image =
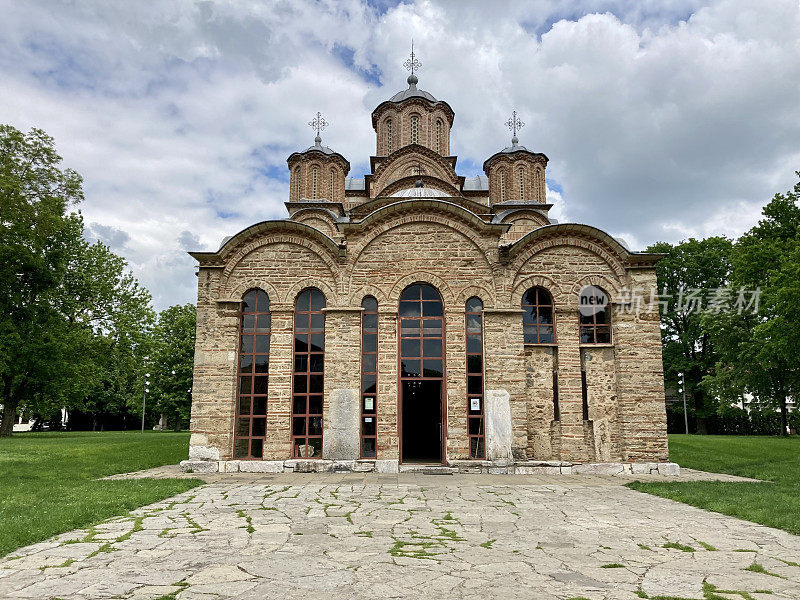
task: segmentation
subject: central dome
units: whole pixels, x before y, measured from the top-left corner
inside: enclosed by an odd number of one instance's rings
[[[415,187],[401,190],[392,194],[391,197],[421,198],[442,197],[448,197],[448,194],[440,190],[427,187]]]

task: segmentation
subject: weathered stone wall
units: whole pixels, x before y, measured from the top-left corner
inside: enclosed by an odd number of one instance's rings
[[[378,383],[377,400],[378,460],[398,461],[398,298],[406,286],[422,281],[439,289],[445,308],[446,412],[446,456],[449,461],[468,459],[464,305],[469,296],[478,296],[484,303],[484,357],[486,405],[508,406],[513,460],[614,461],[664,461],[667,456],[660,336],[657,315],[614,314],[612,343],[606,346],[581,346],[578,333],[577,292],[587,282],[603,286],[616,302],[624,285],[649,286],[655,282],[653,268],[627,268],[617,249],[584,233],[537,240],[525,238],[510,258],[502,258],[497,247],[502,231],[454,207],[443,209],[434,202],[418,202],[398,210],[383,210],[359,226],[343,230],[348,243],[338,249],[296,232],[246,239],[235,248],[229,248],[219,265],[201,266],[198,283],[198,319],[191,443],[194,456],[217,460],[230,460],[235,409],[239,298],[251,287],[260,287],[270,295],[272,313],[267,430],[264,460],[289,459],[293,352],[293,313],[295,298],[305,287],[317,287],[326,295],[326,322],[324,458],[353,461],[358,452],[360,399],[360,302],[366,294],[374,295],[379,302]],[[527,347],[523,344],[521,298],[526,288],[539,284],[552,292],[556,308],[556,346]],[[582,419],[581,369],[586,370],[590,420]],[[557,372],[560,420],[553,419],[553,370]],[[501,412],[485,415],[496,433],[504,430]]]

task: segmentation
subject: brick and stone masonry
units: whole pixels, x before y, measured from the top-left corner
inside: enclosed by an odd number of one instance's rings
[[[668,456],[658,309],[649,293],[639,311],[628,310],[626,289],[655,290],[655,255],[632,252],[608,234],[588,225],[551,221],[545,185],[546,156],[514,143],[485,161],[485,176],[469,178],[456,174],[456,157],[448,155],[454,114],[448,104],[423,91],[410,79],[408,88],[377,107],[372,116],[378,155],[371,157],[372,171],[362,179],[348,178],[349,161],[317,140],[311,148],[290,155],[289,219],[260,222],[227,239],[217,251],[190,253],[199,262],[196,341],[190,455],[183,468],[196,471],[313,471],[339,469],[390,471],[420,468],[404,458],[403,430],[407,447],[417,443],[415,431],[430,431],[417,415],[405,415],[401,379],[399,301],[405,289],[416,284],[432,285],[441,297],[444,328],[442,391],[424,399],[440,407],[440,452],[430,454],[439,469],[499,473],[649,472],[676,473]],[[311,287],[325,296],[324,375],[321,451],[309,456],[292,444],[294,314],[297,295]],[[259,456],[237,456],[236,425],[240,406],[237,371],[243,295],[256,288],[268,294],[271,319],[265,425]],[[483,303],[483,445],[470,450],[466,366],[465,302],[475,296]],[[362,448],[362,301],[367,295],[377,299],[377,388],[374,392],[376,440],[374,456]],[[581,344],[578,293],[586,284],[601,287],[610,299],[610,339]],[[546,344],[525,344],[522,302],[526,289],[542,287],[553,297],[554,341]]]

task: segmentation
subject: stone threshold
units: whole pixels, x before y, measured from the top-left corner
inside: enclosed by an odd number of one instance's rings
[[[253,460],[194,460],[181,461],[180,468],[185,473],[298,473],[373,472],[382,474],[415,473],[443,475],[459,474],[538,475],[604,475],[608,476],[649,475],[676,476],[681,474],[679,464],[668,462],[628,462],[579,463],[562,461],[452,460],[446,465],[401,464],[396,460],[329,460],[325,459]]]

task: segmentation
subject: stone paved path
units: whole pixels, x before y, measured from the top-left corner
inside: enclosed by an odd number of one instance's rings
[[[0,561],[0,598],[122,599],[272,599],[335,600],[356,598],[473,599],[631,599],[658,595],[697,598],[712,597],[767,600],[800,599],[800,537],[629,490],[618,478],[582,476],[572,477],[284,474],[244,478],[230,476],[86,530],[72,532],[18,551]],[[744,570],[755,563],[771,574]]]

